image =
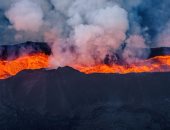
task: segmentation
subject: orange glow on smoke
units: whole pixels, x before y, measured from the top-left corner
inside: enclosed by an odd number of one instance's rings
[[[76,65],[73,67],[81,72],[88,74],[95,73],[121,73],[119,74],[134,73],[153,72],[170,72],[170,56],[159,56],[146,60],[144,60],[134,64],[128,65],[117,65],[117,64],[110,66],[102,64],[93,66],[88,66]],[[31,69],[31,70],[44,68],[48,68],[49,66],[49,56],[42,53],[36,53],[38,54],[34,54],[26,56],[22,56],[14,60],[7,61],[3,60],[0,61],[0,79],[4,79],[17,74],[19,72],[23,70]]]
[[[23,70],[29,69],[33,70],[36,69],[47,68],[48,66],[48,56],[42,53],[37,53],[39,54],[34,54],[26,56],[23,56],[14,60],[8,61],[3,61],[5,60],[0,61],[0,79],[4,79],[17,74],[19,72]]]

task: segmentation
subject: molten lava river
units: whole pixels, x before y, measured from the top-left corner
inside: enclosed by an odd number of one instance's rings
[[[48,56],[42,53],[37,53],[39,54],[34,54],[26,56],[22,56],[14,60],[1,60],[0,63],[0,79],[4,79],[17,74],[19,72],[23,70],[29,69],[33,70],[36,69],[47,68],[48,66]]]
[[[76,65],[72,66],[73,68],[78,70],[86,74],[97,73],[117,73],[121,74],[132,73],[154,72],[169,72],[170,70],[170,57],[169,55],[167,56],[158,56],[145,60],[139,62],[134,64],[128,65],[119,65],[117,64],[110,66],[103,64],[101,64],[93,66],[88,66]],[[4,79],[12,76],[23,70],[28,70],[28,69],[32,70],[44,68],[48,68],[49,66],[49,56],[43,53],[39,53],[30,55],[24,56],[22,56],[16,59],[12,60],[1,60],[0,63],[0,79]]]

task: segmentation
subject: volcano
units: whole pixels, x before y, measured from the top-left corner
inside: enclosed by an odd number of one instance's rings
[[[170,129],[170,86],[169,88],[170,80],[170,73],[142,73],[138,74],[134,73],[122,75],[118,74],[91,74],[87,75],[69,67],[66,67],[55,70],[51,70],[47,71],[43,69],[37,70],[25,70],[13,77],[6,79],[0,81],[0,105],[0,129],[52,129],[71,130],[76,129],[80,130],[107,129],[107,130],[120,129],[147,130],[145,129],[156,130],[166,130]]]
[[[0,130],[170,130],[170,30],[170,0],[84,0],[1,0],[0,7],[0,110]]]

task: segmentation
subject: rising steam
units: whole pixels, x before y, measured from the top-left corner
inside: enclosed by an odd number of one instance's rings
[[[14,32],[15,36],[12,38],[16,43],[29,40],[36,41],[43,41],[48,42],[51,47],[53,54],[50,59],[51,65],[53,67],[63,66],[76,64],[87,65],[93,65],[103,63],[106,59],[111,60],[119,58],[128,63],[134,62],[147,57],[149,53],[149,49],[146,49],[157,45],[162,46],[169,46],[169,35],[170,23],[169,25],[170,18],[168,13],[169,9],[170,1],[161,2],[158,0],[150,0],[149,2],[142,0],[70,0],[19,0],[12,0],[2,1],[2,3],[0,7],[7,21],[9,22],[5,28],[6,32]]]

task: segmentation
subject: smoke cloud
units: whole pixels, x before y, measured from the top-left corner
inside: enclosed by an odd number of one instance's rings
[[[157,41],[157,46],[161,46],[168,47],[170,46],[170,22],[168,22],[163,30],[159,35]]]
[[[170,46],[169,40],[170,34],[170,16],[169,11],[170,1],[166,0],[161,1],[157,0],[143,1],[145,0],[78,0],[26,0],[9,0],[3,1],[1,0],[0,10],[1,14],[0,21],[6,22],[2,29],[7,31],[4,35],[8,35],[15,43],[24,42],[28,40],[37,41],[43,41],[48,42],[51,47],[53,54],[50,59],[52,66],[56,68],[62,66],[78,64],[87,65],[92,65],[100,63],[103,63],[107,55],[111,56],[119,53],[119,58],[121,58],[128,63],[135,62],[148,56],[149,52],[147,48],[158,46]],[[8,38],[4,38],[4,43],[8,43]]]
[[[18,31],[27,31],[38,32],[43,23],[43,13],[40,7],[37,3],[33,3],[32,1],[27,0],[24,0],[20,1],[11,5],[11,7],[6,13],[7,18],[9,19],[13,27]]]

